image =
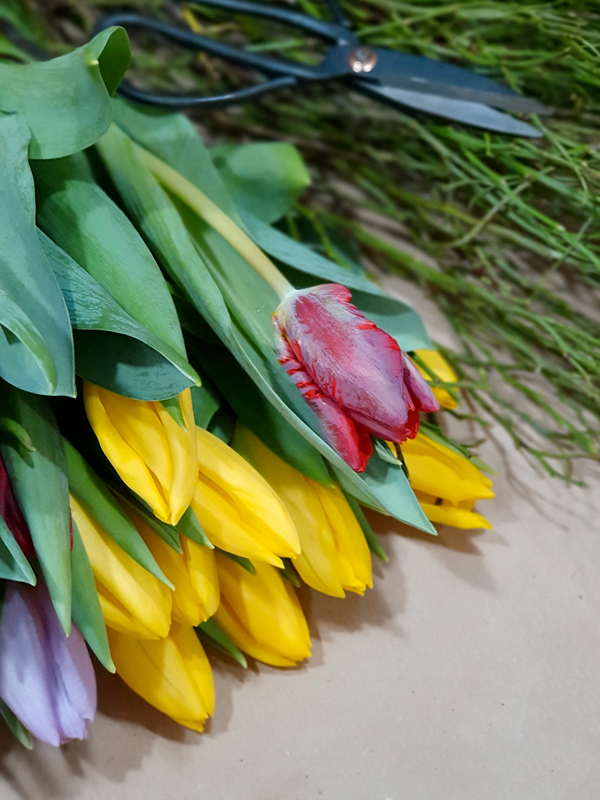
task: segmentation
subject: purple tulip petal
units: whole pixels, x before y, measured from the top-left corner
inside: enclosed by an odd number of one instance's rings
[[[0,696],[27,729],[39,739],[55,746],[60,745],[60,736],[56,726],[52,697],[51,681],[46,658],[44,624],[33,597],[34,589],[27,587],[19,587],[11,582],[7,585],[0,626]]]
[[[66,637],[56,615],[47,588],[41,584],[34,588],[8,582],[0,625],[0,696],[25,726],[40,740],[56,746],[72,738],[82,739],[87,736],[86,721],[93,719],[96,708],[96,688],[94,672],[84,640],[74,625],[70,638]]]
[[[44,588],[43,600],[45,604],[48,641],[48,654],[53,661],[54,673],[54,701],[57,723],[62,743],[72,738],[82,739],[87,737],[86,721],[92,721],[96,713],[97,695],[95,676],[89,654],[84,640],[76,626],[72,626],[71,635],[66,637],[54,610],[48,593]]]

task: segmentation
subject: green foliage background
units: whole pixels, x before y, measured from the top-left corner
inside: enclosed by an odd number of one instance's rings
[[[423,0],[415,5],[397,0],[347,0],[344,8],[363,41],[445,60],[475,69],[555,108],[552,117],[534,121],[546,134],[541,140],[514,139],[379,107],[333,85],[282,92],[241,108],[198,113],[194,117],[218,142],[281,139],[297,144],[312,170],[314,185],[288,222],[288,228],[343,264],[351,260],[347,248],[339,249],[339,232],[348,232],[379,266],[421,283],[444,311],[460,340],[460,352],[445,352],[456,370],[475,419],[497,419],[509,432],[515,444],[550,473],[571,479],[574,458],[600,458],[600,232],[598,228],[600,173],[600,10],[597,3],[580,0],[533,2]],[[116,4],[91,0],[63,2],[0,3],[0,52],[14,58],[40,57],[40,51],[63,52],[88,40],[96,16],[109,12]],[[235,68],[136,36],[131,76],[137,83],[169,91],[214,92],[247,80]],[[301,59],[318,59],[318,46],[291,31],[189,5],[139,0],[128,5],[183,25],[200,24],[206,33]],[[407,251],[392,244],[382,232],[392,224],[419,249]],[[299,0],[295,6],[318,16],[325,12],[318,2]],[[363,209],[371,211],[368,225],[364,223]]]

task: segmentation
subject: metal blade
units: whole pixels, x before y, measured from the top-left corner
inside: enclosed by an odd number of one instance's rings
[[[545,114],[551,113],[551,109],[536,101],[522,96],[472,88],[468,86],[432,81],[420,76],[404,76],[389,72],[382,74],[378,72],[377,77],[381,85],[397,88],[406,89],[412,92],[483,104],[511,111],[528,113]]]
[[[356,80],[352,83],[361,92],[373,98],[408,107],[485,129],[518,136],[535,137],[543,136],[542,132],[523,122],[508,115],[482,104],[468,101],[450,99],[441,96],[425,94],[421,92],[381,86],[369,81]]]

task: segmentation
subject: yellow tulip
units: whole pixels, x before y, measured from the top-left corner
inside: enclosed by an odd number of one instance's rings
[[[416,354],[439,379],[449,384],[456,383],[458,379],[456,375],[444,357],[436,350],[420,349],[415,351]],[[445,389],[441,387],[432,387],[433,393],[440,405],[445,408],[452,409],[457,406],[457,400]],[[425,380],[431,382],[431,376],[422,367],[417,364],[417,368]]]
[[[204,723],[214,710],[214,685],[209,661],[192,627],[174,623],[167,637],[155,641],[137,639],[112,631],[108,632],[110,649],[117,672],[128,686],[150,704],[182,725],[202,732]]]
[[[345,590],[361,594],[372,585],[371,557],[363,532],[342,492],[337,486],[325,487],[291,467],[270,450],[248,429],[238,425],[234,438],[234,445],[261,474],[284,502],[294,521],[300,538],[301,554],[294,558],[294,565],[306,584],[330,596],[345,597]]]
[[[221,602],[214,618],[218,624],[231,638],[239,648],[258,660],[276,667],[290,667],[310,656],[311,641],[307,623],[293,587],[281,575],[277,569],[263,562],[255,562],[256,575],[251,574],[222,553],[216,552],[216,558],[221,588]]]
[[[212,616],[219,605],[219,586],[214,551],[207,547],[203,547],[185,536],[180,536],[183,553],[179,554],[144,523],[139,517],[128,511],[128,514],[163,572],[174,586],[173,596],[172,617],[174,621],[195,627]]]
[[[491,488],[492,482],[477,469],[467,458],[436,442],[419,431],[415,439],[405,441],[401,448],[410,476],[411,485],[423,509],[430,520],[436,522],[463,529],[480,528],[491,528],[490,523],[481,515],[473,511],[475,501],[495,497]]]
[[[172,525],[176,524],[188,507],[196,485],[197,461],[195,427],[190,389],[179,395],[180,408],[186,428],[182,429],[161,402],[148,402],[124,397],[84,381],[84,400],[87,416],[105,454],[124,482],[150,506],[157,518]]]
[[[205,430],[197,427],[197,446],[199,462],[199,478],[191,504],[209,539],[215,546],[237,555],[266,562],[279,567],[284,566],[280,558],[296,556],[300,551],[300,545],[295,525],[284,504],[262,476],[237,453],[217,437]]]
[[[102,610],[107,626],[134,637],[153,639],[163,637],[169,632],[172,606],[172,591],[137,563],[118,545],[72,495],[70,499],[72,516],[79,530],[93,570]]]

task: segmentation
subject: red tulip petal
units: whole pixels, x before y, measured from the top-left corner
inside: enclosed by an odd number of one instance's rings
[[[0,458],[0,515],[4,520],[8,528],[13,535],[23,553],[27,558],[31,558],[35,556],[35,552],[29,529],[19,505],[11,483],[7,469],[1,455]]]
[[[278,328],[275,322],[278,359],[318,418],[325,438],[335,451],[357,472],[363,472],[372,453],[372,442],[366,429],[354,423],[332,399],[326,396],[310,377],[302,365],[296,358],[289,344]]]
[[[435,397],[431,388],[423,378],[412,360],[403,352],[402,357],[405,369],[404,380],[415,406],[420,410],[426,412],[432,412],[439,411],[440,407]]]
[[[276,318],[294,354],[318,387],[352,418],[377,435],[390,440],[399,441],[408,416],[408,410],[403,389],[404,368],[401,351],[395,340],[369,320],[349,302],[351,295],[345,287],[334,283],[294,292],[285,299],[276,311]]]

